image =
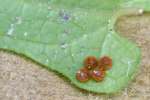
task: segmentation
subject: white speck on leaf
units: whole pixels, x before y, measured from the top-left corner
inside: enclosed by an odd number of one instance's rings
[[[116,49],[116,45],[112,44],[111,46],[111,50]]]
[[[20,17],[16,17],[17,22],[15,23],[17,24],[21,24],[22,22],[22,18]]]
[[[131,65],[132,62],[128,61],[127,64],[128,62],[128,66],[126,75],[129,76],[129,72]]]
[[[126,62],[129,64],[127,65],[131,65],[132,62],[130,61]]]
[[[24,36],[27,36],[29,34],[26,32],[25,31]]]
[[[58,53],[57,49],[54,53],[54,59],[56,59]]]
[[[63,49],[67,48],[68,44],[64,44],[66,43],[62,44],[61,45],[62,50]]]
[[[68,35],[65,33],[64,33],[62,34],[62,38],[64,38]]]
[[[42,7],[42,3],[39,3],[39,7]]]
[[[46,60],[47,64],[49,61],[47,58]]]
[[[112,38],[110,33],[109,35],[108,33],[107,37]]]
[[[111,20],[109,18],[108,23],[109,24],[110,24]]]
[[[71,54],[72,57],[74,57],[74,54]]]
[[[10,28],[7,33],[8,35],[12,35],[14,30],[14,24],[12,24],[11,23]]]
[[[127,70],[126,74],[128,77],[130,69],[132,67],[132,63],[136,62],[134,61],[136,60],[132,60],[128,58],[123,59],[120,61],[123,61],[121,62],[127,65]]]
[[[84,52],[82,51],[80,51],[80,55],[83,56],[84,54]]]
[[[50,6],[48,6],[48,10],[51,10],[53,8]]]
[[[132,60],[128,58],[125,58],[121,60],[124,64],[130,65],[136,61],[134,60]]]
[[[84,33],[83,38],[87,38],[87,34],[85,34]]]
[[[67,29],[64,30],[64,34],[65,36],[69,35],[71,31]]]
[[[63,20],[64,21],[69,21],[71,16],[70,15],[69,13],[62,9],[59,13],[59,15]]]

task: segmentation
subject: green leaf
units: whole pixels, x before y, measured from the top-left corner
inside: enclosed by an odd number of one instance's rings
[[[121,37],[114,31],[114,25],[118,17],[124,14],[128,14],[128,11],[126,9],[137,11],[134,9],[141,9],[149,10],[148,4],[150,1],[146,0],[82,0],[3,0],[5,1],[0,0],[0,48],[13,51],[19,54],[22,54],[49,68],[62,74],[67,77],[70,81],[78,87],[90,91],[100,93],[113,93],[118,91],[125,87],[134,76],[134,74],[138,67],[140,60],[140,50],[136,45]],[[104,81],[100,82],[90,81],[86,83],[81,83],[75,79],[75,75],[77,71],[82,67],[83,59],[89,55],[93,55],[99,57],[105,55],[109,55],[113,60],[113,66],[111,70],[107,71],[106,77]],[[119,13],[115,14],[118,10]]]

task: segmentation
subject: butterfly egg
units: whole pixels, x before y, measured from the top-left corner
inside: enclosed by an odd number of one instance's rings
[[[104,56],[100,58],[98,62],[98,66],[101,68],[102,67],[106,70],[110,69],[112,66],[112,59],[111,58],[107,56]]]
[[[90,71],[90,74],[89,74],[92,79],[98,82],[103,80],[105,76],[105,70],[102,69],[104,68],[99,68],[101,69],[97,68],[95,69]]]
[[[98,62],[96,58],[97,57],[92,56],[88,56],[84,61],[84,64],[85,68],[89,69],[89,70],[97,67],[98,63]]]
[[[76,77],[76,79],[81,82],[87,82],[89,79],[90,78],[88,74],[88,70],[84,68],[82,70],[81,68],[78,72],[77,70]]]

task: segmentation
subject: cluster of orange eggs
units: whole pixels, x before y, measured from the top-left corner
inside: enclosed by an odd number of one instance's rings
[[[76,79],[81,82],[86,82],[91,79],[92,79],[98,82],[103,80],[105,76],[105,71],[111,68],[112,66],[112,59],[110,57],[106,56],[104,56],[99,59],[95,58],[97,57],[92,56],[88,56],[84,61],[84,67],[79,70],[80,71],[77,71],[76,75]]]

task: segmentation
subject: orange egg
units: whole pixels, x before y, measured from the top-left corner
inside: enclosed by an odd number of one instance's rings
[[[76,75],[76,79],[81,82],[87,82],[90,78],[88,74],[88,70],[84,68],[80,69],[79,71],[77,71]]]
[[[103,80],[105,76],[105,70],[104,72],[103,68],[97,68],[93,70],[90,72],[90,74],[91,78],[98,82]]]
[[[92,56],[88,56],[84,61],[84,66],[88,69],[90,70],[96,67],[97,67],[98,63],[97,59],[95,58],[97,57]]]
[[[98,66],[100,67],[104,67],[105,70],[107,70],[111,68],[112,68],[112,59],[110,57],[106,56],[102,57],[101,57],[98,62]]]

